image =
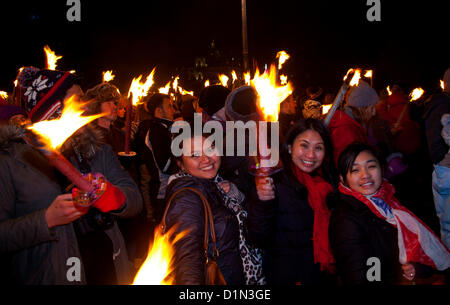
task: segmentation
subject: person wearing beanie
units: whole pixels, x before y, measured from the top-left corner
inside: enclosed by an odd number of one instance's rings
[[[333,157],[336,167],[340,153],[349,145],[354,142],[369,143],[364,125],[375,113],[375,106],[378,101],[378,97],[376,91],[363,81],[359,81],[359,85],[350,89],[346,96],[346,104],[344,110],[336,110],[328,126],[333,144]]]
[[[19,74],[17,78],[19,90],[19,98],[22,108],[26,110],[28,117],[32,123],[38,122],[44,120],[49,120],[60,116],[64,101],[73,95],[80,97],[83,93],[81,88],[78,83],[80,79],[76,75],[69,72],[50,70],[43,70],[33,67],[25,67]]]
[[[133,276],[132,264],[129,262],[123,237],[118,228],[115,218],[132,217],[138,214],[142,208],[142,201],[137,187],[129,175],[122,170],[116,156],[108,145],[102,144],[99,137],[90,126],[83,126],[65,142],[58,151],[82,174],[101,178],[104,184],[103,192],[90,194],[94,203],[88,208],[81,208],[75,202],[81,192],[75,188],[69,191],[73,186],[70,181],[52,166],[42,152],[25,143],[22,137],[23,129],[19,126],[7,125],[0,127],[0,228],[0,252],[5,260],[0,265],[8,267],[0,271],[0,283],[29,284],[59,284],[63,285],[82,284],[103,284],[130,283]],[[20,98],[32,122],[56,119],[70,96],[76,91],[80,92],[81,88],[74,86],[75,76],[67,72],[24,68],[19,76]],[[95,183],[96,179],[92,182],[95,188],[101,185]]]

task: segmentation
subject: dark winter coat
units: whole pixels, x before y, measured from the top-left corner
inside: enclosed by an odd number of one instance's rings
[[[444,158],[448,151],[448,147],[441,135],[442,127],[441,119],[443,115],[450,112],[450,95],[447,93],[441,93],[433,97],[426,107],[424,116],[425,124],[426,135],[430,157],[433,164],[437,164]]]
[[[314,262],[312,237],[313,233],[314,213],[307,200],[307,189],[294,178],[290,176],[283,170],[274,177],[276,199],[268,201],[260,201],[254,188],[248,202],[248,232],[250,240],[265,251],[263,262],[263,268],[268,284],[318,284],[320,275],[319,266]]]
[[[190,228],[189,233],[175,244],[175,276],[176,284],[183,284],[196,285],[205,283],[204,270],[205,264],[204,247],[203,243],[204,235],[204,208],[199,196],[189,190],[181,193],[175,197],[169,208],[166,219],[167,229],[176,224],[178,225],[177,233]],[[192,187],[197,189],[205,195],[211,207],[215,225],[215,230],[217,242],[216,244],[219,252],[218,264],[228,285],[244,284],[244,279],[240,254],[238,246],[239,240],[239,235],[238,222],[236,216],[229,210],[223,204],[216,186],[213,181],[194,177],[182,177],[174,180],[168,185],[166,196],[166,200],[175,192],[184,187]],[[211,239],[209,239],[209,255],[211,255]]]
[[[80,258],[80,253],[74,228],[72,223],[48,229],[45,216],[46,210],[58,195],[68,192],[62,192],[58,174],[41,153],[25,143],[21,139],[21,130],[14,126],[0,127],[0,254],[7,257],[10,270],[9,283],[28,284],[82,284],[86,282],[83,264],[81,261],[81,281],[70,282],[67,277],[68,269],[73,265],[66,265],[70,257]],[[126,201],[124,209],[114,215],[118,217],[132,217],[138,214],[142,207],[142,201],[137,187],[129,176],[122,171],[116,157],[109,146],[99,144],[94,150],[88,149],[94,154],[89,162],[93,172],[101,172],[107,180],[120,189],[126,197]],[[105,232],[110,238],[113,245],[113,251],[118,254],[114,261],[117,278],[122,283],[129,279],[131,269],[124,246],[123,238],[116,224]],[[3,270],[0,274],[5,275]]]
[[[332,200],[329,196],[329,206],[336,206],[332,213],[329,230],[330,242],[331,247],[335,256],[338,273],[342,280],[343,284],[368,284],[367,274],[373,263],[368,265],[369,258],[374,257],[380,259],[381,273],[381,283],[386,284],[394,284],[398,279],[400,272],[399,253],[397,241],[397,229],[384,220],[378,217],[363,203],[351,196],[340,194]],[[372,274],[371,270],[368,274]]]

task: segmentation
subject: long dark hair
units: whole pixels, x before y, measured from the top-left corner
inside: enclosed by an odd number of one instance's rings
[[[329,132],[323,123],[323,122],[317,119],[309,118],[305,119],[301,119],[290,128],[284,142],[281,146],[281,150],[280,154],[287,174],[293,177],[293,174],[290,167],[292,161],[291,156],[289,153],[288,146],[292,145],[297,136],[308,130],[314,130],[320,135],[324,143],[325,149],[325,157],[320,167],[313,174],[317,174],[318,170],[320,170],[323,178],[335,188],[337,188],[337,182],[338,182],[336,170],[333,161],[333,147]]]

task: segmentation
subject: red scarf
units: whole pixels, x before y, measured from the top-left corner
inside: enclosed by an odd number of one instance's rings
[[[313,177],[299,169],[296,165],[292,163],[292,172],[299,182],[307,188],[308,192],[308,202],[314,212],[313,238],[314,258],[314,262],[320,264],[321,271],[326,269],[332,273],[334,269],[332,265],[335,261],[330,246],[328,232],[329,224],[331,213],[326,204],[326,198],[329,193],[333,191],[333,187],[321,177],[318,175]]]
[[[408,262],[418,262],[432,267],[439,270],[444,270],[450,266],[450,254],[446,247],[428,226],[424,223],[405,207],[400,204],[394,196],[395,188],[385,180],[383,180],[381,187],[373,196],[367,197],[341,184],[339,186],[339,191],[345,195],[349,195],[357,199],[367,206],[376,216],[387,221],[392,225],[397,228],[398,234],[399,258],[400,263],[404,264]],[[390,207],[392,215],[386,214],[374,201],[373,197],[381,199]]]

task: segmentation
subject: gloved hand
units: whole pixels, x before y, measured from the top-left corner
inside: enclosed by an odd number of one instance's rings
[[[124,194],[116,187],[106,180],[104,176],[99,173],[90,173],[82,176],[87,180],[94,186],[94,191],[88,194],[79,190],[78,188],[73,188],[72,193],[74,200],[79,206],[84,207],[92,205],[97,208],[104,213],[109,211],[116,210],[123,206],[126,198]]]

